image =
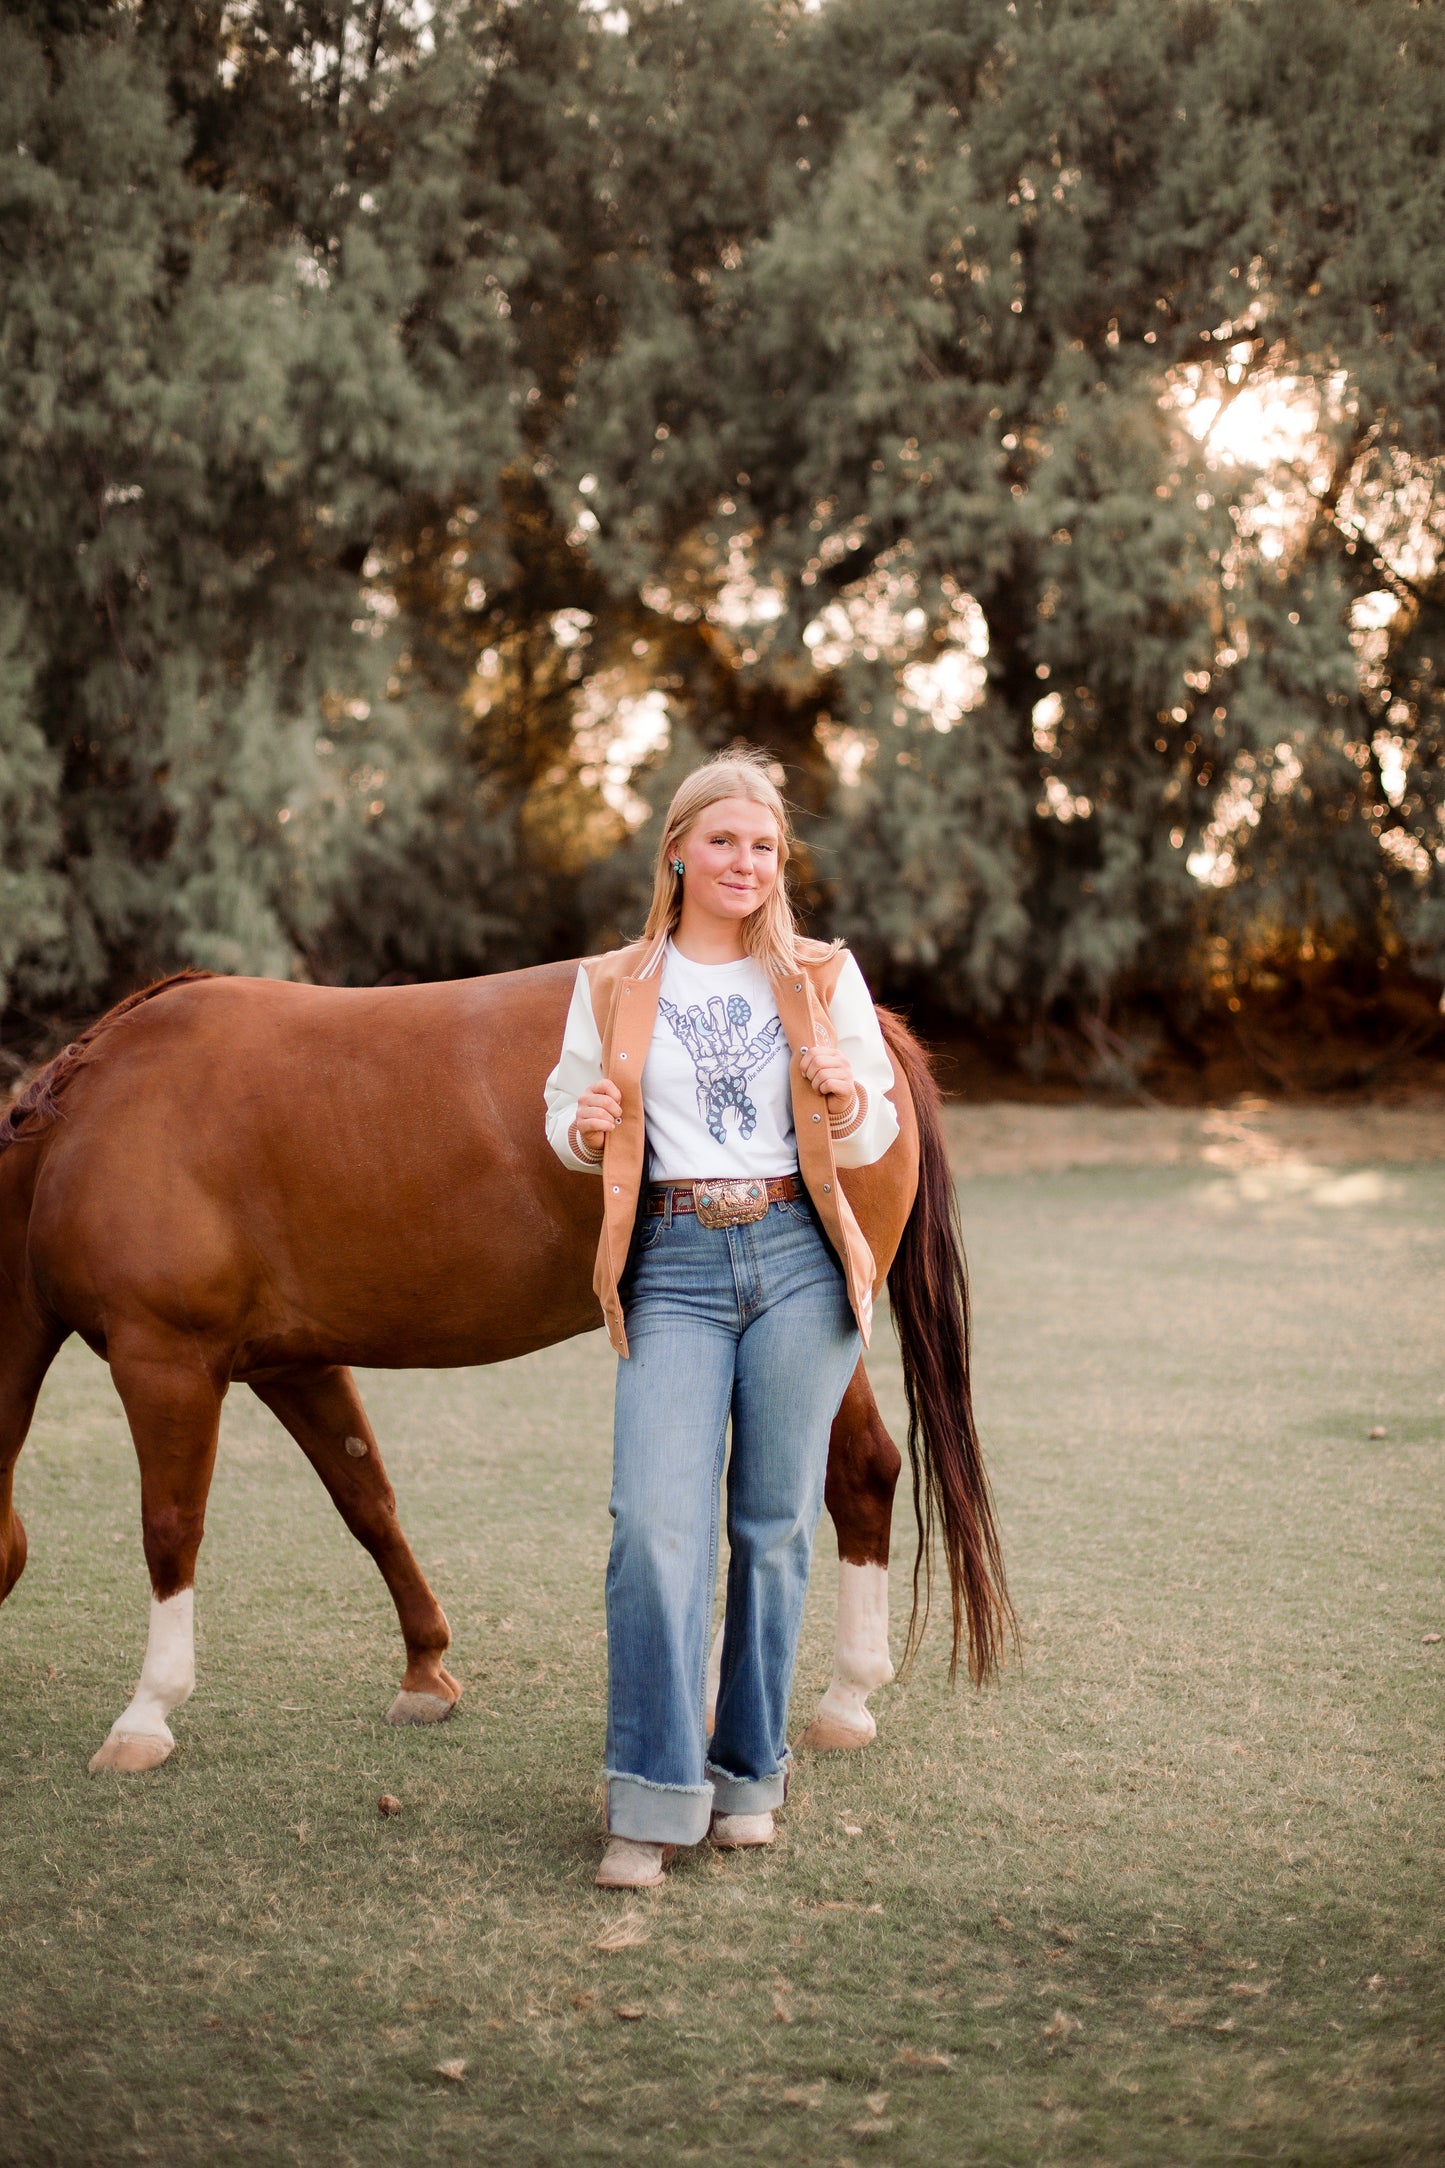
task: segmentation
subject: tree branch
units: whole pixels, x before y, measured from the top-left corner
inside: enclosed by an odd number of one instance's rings
[[[368,79],[376,68],[386,9],[386,0],[375,0],[369,36],[366,70]]]

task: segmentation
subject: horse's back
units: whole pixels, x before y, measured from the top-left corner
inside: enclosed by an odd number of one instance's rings
[[[381,989],[339,989],[220,977],[179,984],[101,1033],[68,1087],[45,1149],[31,1220],[32,1256],[79,1329],[106,1334],[117,1311],[165,1312],[236,1346],[237,1365],[317,1356],[378,1362],[483,1360],[591,1323],[583,1266],[597,1198],[562,1170],[544,1142],[542,1084],[559,1048],[575,964],[480,979]],[[530,1284],[540,1268],[562,1292],[560,1314]],[[504,1274],[502,1248],[524,1231],[530,1248]],[[532,1330],[501,1287],[533,1297]]]

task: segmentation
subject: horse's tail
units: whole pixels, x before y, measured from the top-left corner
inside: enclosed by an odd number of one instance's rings
[[[906,1665],[920,1642],[931,1606],[934,1528],[940,1529],[950,1582],[952,1619],[951,1680],[955,1675],[966,1627],[970,1676],[979,1684],[996,1677],[1006,1638],[1017,1638],[1017,1623],[1007,1588],[999,1536],[972,1407],[970,1383],[970,1313],[966,1266],[957,1201],[943,1136],[939,1091],[922,1048],[898,1018],[880,1009],[886,1043],[905,1077],[917,1119],[920,1159],[917,1195],[888,1276],[891,1309],[901,1348],[909,1418],[908,1443],[919,1541],[913,1577],[913,1609],[903,1661]]]

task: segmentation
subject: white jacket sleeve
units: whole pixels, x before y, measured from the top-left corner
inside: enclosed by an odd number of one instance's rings
[[[584,967],[579,967],[567,1018],[561,1054],[544,1087],[547,1140],[563,1164],[573,1170],[601,1175],[601,1163],[577,1157],[569,1138],[581,1092],[602,1079],[602,1049],[592,1006],[589,982]]]
[[[835,1162],[841,1168],[869,1165],[882,1157],[899,1134],[899,1121],[893,1103],[886,1095],[893,1085],[893,1071],[871,996],[855,958],[850,953],[840,971],[828,1009],[839,1049],[849,1060],[860,1095],[860,1111],[854,1126],[833,1138]]]

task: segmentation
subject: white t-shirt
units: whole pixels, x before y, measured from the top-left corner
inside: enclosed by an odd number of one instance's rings
[[[641,1079],[649,1152],[648,1178],[654,1182],[723,1176],[779,1176],[796,1171],[797,1157],[789,1077],[790,1050],[765,973],[751,957],[722,964],[700,964],[682,956],[669,939],[665,951],[656,1023]]]
[[[792,1173],[798,1165],[791,1104],[790,1053],[765,974],[750,958],[723,965],[701,965],[681,956],[669,940],[664,953],[658,1013],[641,1080],[652,1180],[691,1180],[731,1174],[772,1176]],[[839,972],[828,1008],[838,1048],[849,1059],[859,1091],[861,1113],[844,1136],[833,1136],[835,1164],[848,1169],[881,1159],[898,1134],[899,1122],[890,1097],[894,1074],[872,1001],[855,959],[848,955]],[[601,1173],[598,1162],[577,1157],[569,1138],[579,1095],[602,1077],[602,1052],[585,967],[578,968],[561,1053],[545,1085],[547,1136],[563,1165],[580,1172]]]

